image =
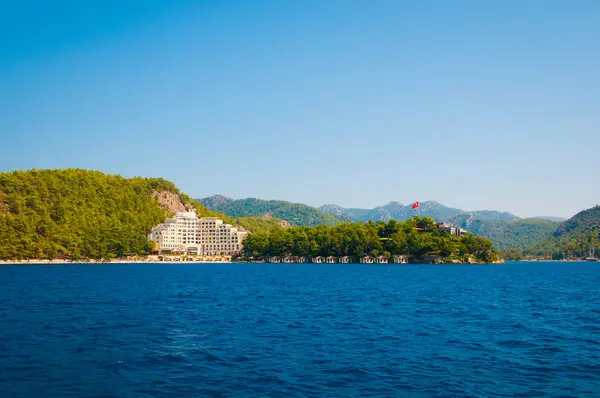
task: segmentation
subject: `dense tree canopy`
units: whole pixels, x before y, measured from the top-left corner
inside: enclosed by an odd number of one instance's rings
[[[0,173],[0,258],[51,258],[60,256],[85,257],[113,257],[131,253],[142,254],[150,249],[146,236],[153,226],[161,222],[168,216],[168,212],[159,206],[152,196],[152,192],[165,190],[178,192],[173,184],[163,179],[135,178],[129,179],[99,172],[76,169],[61,170],[35,170]]]
[[[452,256],[463,259],[471,255],[479,261],[490,262],[498,258],[497,253],[489,240],[469,234],[459,238],[445,233],[440,233],[433,219],[425,217],[416,217],[403,222],[392,220],[388,222],[346,223],[337,226],[295,227],[286,229],[278,228],[271,231],[258,231],[248,236],[244,242],[244,254],[249,257],[283,256],[287,255],[304,256],[342,256],[347,255],[352,257],[404,254],[420,257],[429,254],[438,254],[444,257]]]
[[[541,257],[552,258],[557,260],[575,258],[584,258],[589,256],[600,257],[600,245],[598,235],[600,231],[591,230],[586,233],[580,232],[573,232],[557,238],[553,236],[539,242],[526,249],[523,254],[535,257]]]
[[[600,226],[600,206],[597,205],[589,209],[583,210],[571,218],[561,223],[554,234],[557,238],[574,233],[580,232],[585,234],[591,230],[597,230]]]
[[[152,227],[162,222],[172,214],[160,206],[152,193],[166,191],[176,194],[182,204],[192,204],[200,217],[218,217],[229,223],[250,231],[268,231],[280,227],[281,220],[256,217],[233,218],[207,208],[180,192],[173,183],[160,178],[126,178],[116,175],[108,175],[101,172],[78,169],[60,170],[35,170],[0,173],[0,259],[56,258],[60,257],[83,258],[113,258],[131,254],[148,254],[152,248],[146,237]]]
[[[464,217],[457,217],[451,221],[456,223],[474,235],[486,237],[491,240],[496,248],[500,250],[512,248],[517,248],[524,249],[539,241],[551,236],[556,230],[559,225],[558,222],[536,218],[532,218],[515,220],[488,220],[476,218]]]
[[[527,248],[524,252],[525,255],[537,257],[550,257],[554,259],[583,258],[590,256],[600,257],[600,245],[599,241],[600,227],[600,205],[595,207],[581,211],[570,219],[560,224],[553,236],[547,238],[538,242]]]

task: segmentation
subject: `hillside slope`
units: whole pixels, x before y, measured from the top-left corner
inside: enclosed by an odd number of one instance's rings
[[[103,257],[118,256],[128,253],[142,253],[150,250],[146,235],[153,226],[163,221],[169,214],[168,209],[161,207],[155,194],[161,192],[179,193],[173,184],[162,179],[135,178],[129,179],[113,175],[106,175],[100,172],[75,169],[61,170],[35,170],[0,173],[0,258],[31,258],[63,256]]]
[[[263,216],[272,217],[288,221],[292,225],[296,226],[337,225],[343,222],[344,220],[332,214],[328,214],[308,205],[276,200],[262,200],[253,198],[249,198],[236,200],[219,195],[217,195],[197,200],[211,210],[219,211],[231,217],[252,217]]]
[[[561,223],[553,235],[529,247],[525,250],[525,254],[540,257],[551,257],[555,259],[576,258],[584,258],[590,256],[600,256],[600,206],[597,206],[580,212],[571,218]]]
[[[600,228],[600,206],[597,206],[580,212],[571,218],[561,223],[557,229],[554,237],[560,238],[560,237],[578,232],[587,233],[593,228]]]
[[[113,258],[129,254],[145,254],[152,249],[146,238],[152,227],[162,222],[176,211],[195,209],[199,216],[214,216],[222,218],[226,222],[251,230],[269,230],[279,227],[280,220],[273,219],[247,218],[235,219],[208,209],[181,193],[173,183],[160,178],[126,178],[116,175],[108,175],[101,172],[78,169],[60,170],[35,170],[0,173],[0,259],[54,258],[59,257]]]
[[[490,220],[481,219],[477,217],[469,216],[458,216],[450,220],[476,236],[482,236],[490,239],[496,248],[501,250],[511,248],[517,248],[524,249],[529,246],[552,235],[560,223],[546,220],[533,218],[510,221]]]

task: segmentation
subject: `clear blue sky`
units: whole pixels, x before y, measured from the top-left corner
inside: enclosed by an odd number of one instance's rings
[[[124,175],[160,176],[173,181],[193,198],[219,193],[229,196],[288,200],[315,205],[333,203],[350,207],[371,207],[395,200],[405,203],[430,199],[468,210],[488,208],[510,211],[521,216],[549,215],[568,216],[600,202],[600,1],[253,1],[18,1],[0,0],[0,170],[79,167]]]

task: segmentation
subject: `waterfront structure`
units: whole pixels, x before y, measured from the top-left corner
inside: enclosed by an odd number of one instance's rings
[[[407,264],[408,262],[408,257],[405,255],[394,255],[392,259],[393,261],[393,263],[400,264]]]
[[[372,264],[374,263],[374,258],[368,255],[367,256],[361,257],[360,260],[361,263]]]
[[[312,263],[324,263],[325,261],[325,257],[319,256],[315,257],[312,258]]]
[[[306,262],[306,261],[305,257],[299,256],[287,256],[282,259],[283,264],[284,263],[302,263]]]
[[[242,242],[247,232],[241,231],[229,224],[225,224],[222,220],[215,217],[198,218],[195,212],[177,212],[174,217],[168,219],[163,223],[153,228],[148,238],[156,243],[156,249],[161,252],[195,255],[222,255],[229,256],[239,254],[242,249]]]
[[[326,263],[331,263],[329,264],[336,263],[337,259],[336,257],[332,256],[328,256],[326,259]]]
[[[443,223],[438,223],[437,226],[440,232],[446,232],[452,235],[460,237],[468,233],[465,229],[457,227],[451,224]]]

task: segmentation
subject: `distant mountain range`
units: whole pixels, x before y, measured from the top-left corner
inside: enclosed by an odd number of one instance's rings
[[[209,196],[208,198],[196,199],[209,209],[222,212],[231,217],[249,217],[258,216],[266,218],[275,218],[284,220],[295,226],[338,225],[346,220],[331,214],[321,211],[316,208],[304,204],[275,200],[263,200],[254,198],[238,199],[237,200],[220,195]]]
[[[62,170],[34,170],[4,173],[0,172],[0,259],[29,258],[65,256],[100,258],[118,257],[128,253],[146,253],[151,250],[146,237],[149,230],[174,212],[194,209],[200,217],[213,216],[252,232],[272,230],[287,226],[282,220],[297,226],[335,225],[348,221],[387,221],[391,219],[405,220],[418,214],[457,225],[476,235],[488,237],[498,249],[511,249],[514,255],[530,255],[535,257],[576,258],[600,255],[600,206],[581,211],[570,219],[558,222],[552,217],[521,219],[510,213],[492,210],[468,211],[448,207],[434,201],[422,202],[416,212],[410,206],[395,202],[371,209],[344,208],[336,205],[326,205],[318,209],[304,204],[273,200],[247,199],[236,200],[218,195],[194,201],[179,191],[174,184],[160,178],[126,178],[80,169]]]
[[[404,205],[399,202],[391,202],[384,206],[379,206],[372,209],[352,208],[344,208],[337,205],[331,204],[320,206],[319,210],[354,222],[361,221],[389,221],[390,219],[405,220],[416,215],[424,216],[433,218],[437,221],[447,221],[455,217],[460,215],[477,217],[478,219],[500,221],[512,221],[520,218],[507,212],[492,210],[467,211],[459,209],[448,207],[436,201],[426,201],[419,203],[419,209],[413,210],[411,205]]]
[[[386,222],[391,219],[406,220],[416,215],[433,218],[437,221],[448,221],[457,216],[475,217],[482,220],[503,221],[512,221],[520,218],[510,213],[492,210],[469,211],[448,207],[435,201],[429,201],[421,202],[418,210],[413,210],[411,205],[404,205],[398,202],[391,202],[384,206],[379,206],[372,209],[350,208],[344,208],[335,204],[324,205],[318,208],[313,207],[303,204],[277,200],[263,200],[254,198],[234,199],[219,195],[196,199],[209,209],[222,212],[233,217],[269,216],[287,221],[291,224],[296,226],[335,225],[345,221],[358,222],[377,221],[381,220]]]
[[[198,200],[209,209],[221,212],[232,217],[251,217],[256,216],[277,218],[286,221],[295,226],[336,225],[345,221],[356,222],[406,220],[416,215],[433,218],[437,221],[448,222],[459,226],[476,235],[489,238],[498,249],[518,248],[524,249],[553,235],[564,220],[557,217],[543,217],[522,219],[508,212],[493,210],[483,210],[469,211],[449,207],[435,201],[427,201],[421,202],[418,209],[413,210],[411,205],[405,205],[399,202],[393,202],[370,209],[360,208],[345,208],[331,203],[317,208],[303,204],[274,200],[263,200],[252,198],[235,200],[221,195],[216,195]],[[571,224],[566,224],[563,228],[568,229]]]
[[[324,205],[318,209],[352,221],[376,221],[380,220],[387,221],[391,219],[405,220],[416,215],[431,217],[438,221],[448,222],[461,227],[476,235],[491,239],[497,249],[517,248],[524,249],[552,235],[559,225],[560,218],[552,217],[522,219],[508,212],[489,210],[467,211],[446,206],[435,201],[421,202],[417,210],[413,210],[411,205],[404,205],[398,202],[391,202],[386,205],[371,209],[345,208],[335,205]]]

